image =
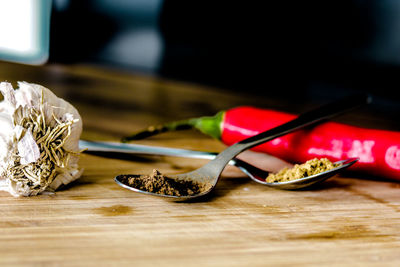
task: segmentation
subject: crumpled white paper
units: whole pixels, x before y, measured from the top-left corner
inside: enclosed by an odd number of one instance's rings
[[[30,130],[27,130],[23,138],[17,143],[18,153],[20,157],[20,163],[23,164],[27,164],[35,162],[39,159],[40,155],[40,151],[38,146]]]

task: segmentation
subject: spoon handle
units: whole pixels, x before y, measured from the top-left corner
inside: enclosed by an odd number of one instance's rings
[[[132,144],[112,142],[90,141],[80,140],[79,145],[80,149],[87,149],[87,151],[92,153],[99,152],[122,153],[134,154],[147,155],[161,155],[165,156],[186,157],[191,158],[210,159],[214,159],[218,153],[213,152],[199,151],[183,149],[166,147]]]
[[[217,165],[222,166],[225,162],[225,166],[229,160],[239,154],[243,151],[276,138],[308,126],[312,125],[340,114],[353,109],[361,105],[367,104],[371,102],[371,97],[366,94],[358,94],[349,96],[307,112],[288,122],[272,129],[266,131],[254,136],[241,141],[229,147],[217,156],[214,167]]]
[[[170,156],[203,159],[207,159],[211,160],[215,159],[218,153],[214,152],[200,151],[167,147],[153,146],[134,144],[121,143],[111,142],[93,141],[79,140],[79,148],[88,152],[93,153],[124,153],[129,154],[152,155]],[[228,163],[231,165],[235,166],[239,168],[247,174],[250,170],[252,174],[253,173],[260,173],[265,175],[264,171],[253,166],[239,159],[235,158]]]
[[[353,109],[361,105],[371,103],[371,97],[365,94],[361,95],[354,95],[347,97],[341,99],[331,103],[329,103],[320,107],[302,114],[296,118],[286,123],[267,131],[263,132],[259,134],[241,141],[236,144],[244,145],[244,150],[251,148],[257,145],[287,134],[294,131],[316,123],[330,118],[345,112]]]

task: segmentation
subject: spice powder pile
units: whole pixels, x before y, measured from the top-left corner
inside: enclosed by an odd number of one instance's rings
[[[208,184],[187,180],[178,180],[171,178],[165,176],[158,171],[154,169],[151,175],[143,175],[133,176],[129,175],[123,176],[122,175],[121,182],[129,186],[136,188],[140,190],[158,194],[174,196],[187,196],[196,195],[203,192],[209,188]]]
[[[325,158],[317,159],[319,158],[315,158],[310,160],[303,164],[296,164],[292,169],[285,168],[281,170],[275,174],[270,173],[266,179],[268,183],[284,182],[299,179],[326,171],[330,170],[339,166],[341,164],[336,164],[332,163],[329,159]]]

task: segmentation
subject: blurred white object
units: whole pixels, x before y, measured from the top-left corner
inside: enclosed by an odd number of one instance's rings
[[[0,19],[0,60],[10,61],[36,65],[42,64],[47,61],[49,54],[49,32],[50,26],[51,0],[1,0],[0,5],[1,14]]]

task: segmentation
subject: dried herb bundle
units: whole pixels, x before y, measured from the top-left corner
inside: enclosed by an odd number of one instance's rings
[[[78,178],[81,174],[77,164],[79,157],[78,142],[82,128],[80,116],[74,107],[62,99],[57,97],[49,90],[39,85],[24,83],[19,83],[19,90],[14,90],[9,83],[0,83],[0,89],[5,99],[0,105],[0,123],[8,126],[1,130],[0,147],[0,156],[3,160],[1,167],[0,189],[5,190],[16,196],[26,196],[35,195],[45,191],[51,191]]]

